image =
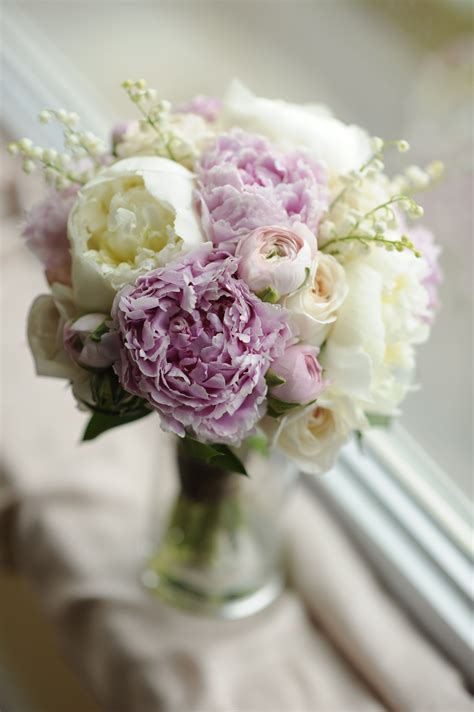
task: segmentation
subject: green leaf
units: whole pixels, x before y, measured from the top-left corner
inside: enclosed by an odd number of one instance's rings
[[[110,429],[132,422],[148,415],[153,411],[150,410],[144,410],[137,413],[122,416],[114,415],[98,412],[93,413],[89,421],[83,434],[82,441],[88,441],[96,438],[96,437]]]
[[[367,413],[365,414],[370,425],[376,427],[388,427],[391,422],[391,417],[385,415],[373,413]]]
[[[354,432],[356,440],[359,450],[363,455],[364,453],[364,434],[359,430],[355,430]]]
[[[206,444],[187,436],[185,440],[187,450],[190,457],[203,460],[211,465],[247,476],[249,476],[242,462],[227,445],[217,444]]]
[[[303,404],[301,403],[296,403],[286,402],[278,399],[270,395],[268,398],[268,409],[267,413],[272,417],[277,418],[284,414],[285,414],[294,409],[308,406],[317,401],[315,400]]]
[[[280,377],[273,371],[270,368],[265,375],[265,379],[267,384],[269,388],[275,387],[286,383],[286,379]]]
[[[109,332],[109,327],[107,324],[107,318],[91,333],[89,335],[90,340],[94,342],[100,342],[102,336]]]
[[[263,301],[274,304],[278,302],[280,295],[271,287],[269,286],[256,293],[256,296]]]
[[[305,269],[305,276],[303,281],[299,287],[298,286],[298,290],[299,290],[306,286],[308,279],[310,275],[310,269],[311,268],[307,267]]]
[[[257,452],[267,458],[269,455],[268,438],[264,435],[255,435],[249,437],[245,440],[245,444],[248,448]]]

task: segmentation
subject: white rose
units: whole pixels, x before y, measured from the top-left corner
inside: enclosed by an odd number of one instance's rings
[[[293,321],[301,339],[310,344],[320,346],[324,341],[337,317],[337,313],[346,298],[348,291],[348,287],[344,269],[338,261],[332,256],[319,252],[308,284],[298,291],[287,297],[282,305],[291,312]]]
[[[138,276],[162,265],[176,257],[182,247],[191,248],[203,242],[200,224],[193,203],[193,174],[182,165],[161,157],[144,156],[119,161],[102,172],[83,187],[69,217],[68,228],[72,258],[72,279],[75,301],[85,311],[109,313],[116,292],[125,284],[133,282]]]
[[[318,403],[303,411],[289,416],[283,420],[276,438],[276,445],[305,472],[312,474],[322,474],[330,469],[334,464],[341,448],[348,440],[353,429],[361,429],[367,426],[367,422],[362,412],[355,409],[350,400],[345,398],[331,398],[326,390],[324,397],[318,399]]]
[[[344,173],[358,169],[367,159],[371,153],[370,140],[368,134],[362,129],[353,125],[346,125],[333,117],[325,107],[292,104],[282,101],[256,97],[241,82],[234,80],[226,92],[219,121],[220,125],[224,130],[236,126],[251,132],[265,135],[274,141],[284,146],[295,146],[307,148],[314,158],[324,163],[329,174]]]
[[[33,303],[29,312],[27,326],[27,338],[34,358],[36,371],[39,376],[48,376],[73,380],[78,373],[80,369],[73,363],[64,349],[63,342],[63,330],[65,322],[76,315],[71,288],[55,283],[51,287],[52,295],[39,295]]]
[[[346,275],[349,291],[327,340],[320,359],[327,376],[339,393],[354,399],[364,410],[389,415],[398,414],[398,406],[411,386],[414,373],[414,354],[412,345],[424,341],[429,330],[422,318],[427,313],[428,297],[422,283],[426,268],[422,260],[418,259],[410,252],[388,252],[380,248],[373,248],[365,255],[361,255],[345,263]]]

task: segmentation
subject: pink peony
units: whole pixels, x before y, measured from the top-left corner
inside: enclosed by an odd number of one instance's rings
[[[222,107],[222,101],[217,97],[198,95],[191,100],[177,107],[176,111],[179,113],[193,113],[201,116],[207,121],[211,123],[215,121]]]
[[[215,245],[221,245],[233,252],[239,239],[256,228],[271,225],[279,225],[289,227],[296,222],[303,223],[315,232],[321,217],[328,207],[328,197],[325,174],[321,166],[308,155],[302,152],[284,153],[262,137],[235,130],[221,137],[203,154],[196,168],[198,179],[197,197],[204,225],[209,237]]]
[[[114,367],[124,389],[145,399],[160,413],[163,428],[182,436],[189,434],[203,441],[236,444],[249,434],[264,412],[264,402],[267,390],[265,375],[273,360],[281,355],[291,335],[282,309],[262,302],[251,293],[247,285],[236,276],[238,261],[226,252],[214,250],[206,244],[185,255],[182,259],[139,277],[135,285],[126,285],[117,296],[113,310],[114,321],[122,342],[121,361]]]
[[[271,372],[286,382],[271,389],[271,395],[279,400],[290,403],[306,404],[316,399],[327,385],[322,378],[322,368],[317,359],[319,348],[303,344],[296,344],[288,348],[272,365]]]
[[[79,186],[72,186],[66,190],[59,192],[53,191],[42,201],[36,204],[27,214],[26,221],[22,234],[26,241],[27,246],[44,265],[49,284],[57,282],[67,285],[71,285],[71,260],[67,230],[67,224],[70,211],[75,201]]]
[[[283,295],[289,294],[301,287],[309,273],[312,261],[316,254],[317,246],[316,238],[306,225],[295,223],[291,229],[274,226],[258,228],[240,240],[236,249],[236,256],[240,258],[238,274],[257,295],[266,290],[272,293],[276,302]]]

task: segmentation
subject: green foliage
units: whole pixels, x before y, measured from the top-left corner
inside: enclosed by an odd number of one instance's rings
[[[270,395],[268,398],[268,407],[267,414],[272,417],[277,418],[297,408],[306,407],[316,402],[316,400],[311,401],[303,404],[301,403],[296,403],[286,402],[278,399]]]
[[[262,301],[274,304],[278,302],[280,296],[272,287],[268,286],[255,295]]]
[[[247,476],[249,476],[242,462],[227,445],[217,444],[209,444],[200,442],[188,436],[184,440],[188,455],[193,458],[202,460],[211,465]]]
[[[257,435],[259,434],[248,437],[245,441],[245,445],[248,449],[253,450],[258,453],[267,458],[269,455],[268,438],[264,435]]]
[[[286,383],[286,379],[280,377],[273,371],[270,368],[265,375],[265,379],[267,384],[269,388],[275,387]]]
[[[365,413],[366,417],[370,425],[374,427],[388,427],[391,422],[391,417],[385,415],[372,413]]]
[[[137,412],[133,414],[120,416],[97,412],[93,413],[89,421],[83,434],[82,441],[90,441],[108,430],[137,420],[150,414],[152,411],[144,409],[142,412]]]

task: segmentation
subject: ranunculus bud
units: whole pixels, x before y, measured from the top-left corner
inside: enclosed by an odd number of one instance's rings
[[[270,388],[270,395],[275,398],[286,403],[305,404],[315,400],[325,388],[326,384],[322,377],[322,368],[317,359],[319,348],[304,344],[298,344],[288,347],[283,355],[272,363],[270,371],[270,377],[266,381],[271,385],[272,381],[276,383],[280,379],[280,384]]]
[[[64,327],[63,336],[65,350],[74,363],[85,369],[96,370],[103,370],[108,368],[118,359],[119,349],[119,341],[116,333],[109,333],[106,322],[111,318],[103,314],[94,313],[85,315],[74,321],[67,322]]]
[[[236,254],[240,259],[238,274],[258,296],[262,295],[267,301],[277,301],[281,296],[293,292],[302,286],[310,270],[312,261],[316,254],[317,247],[316,238],[306,225],[297,222],[290,228],[278,226],[271,226],[258,228],[242,238],[237,245]]]

